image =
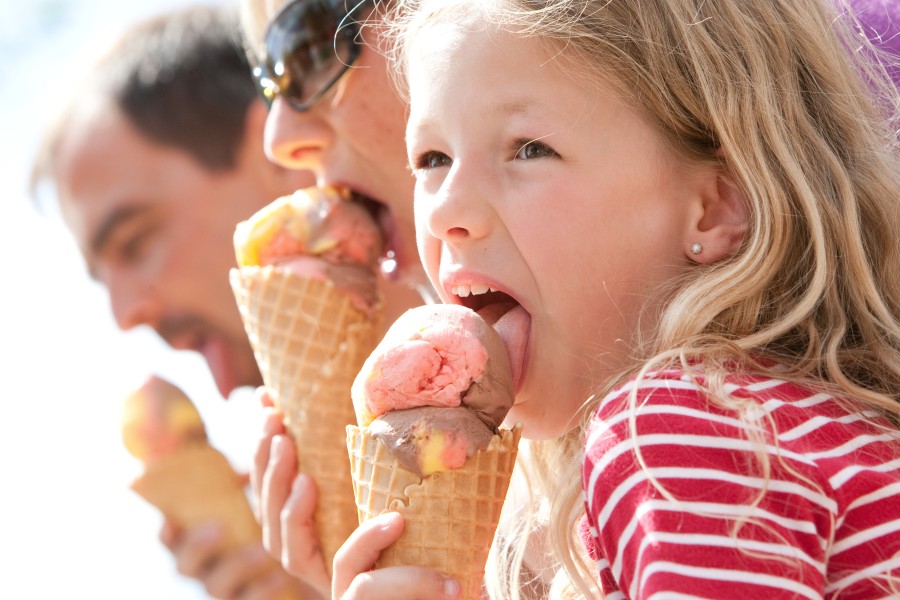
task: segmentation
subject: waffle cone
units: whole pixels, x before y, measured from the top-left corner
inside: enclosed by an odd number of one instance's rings
[[[300,471],[309,475],[317,483],[318,495],[315,523],[329,574],[334,554],[358,524],[350,474],[346,460],[345,427],[357,421],[349,392],[353,380],[378,341],[379,321],[355,308],[347,295],[329,281],[301,277],[273,266],[243,268],[231,270],[231,284],[267,390],[284,417],[286,428],[297,449]]]
[[[261,531],[244,491],[244,482],[218,450],[204,443],[197,443],[182,449],[147,466],[143,474],[131,483],[132,489],[179,525],[189,528],[210,521],[218,521],[224,528],[223,549],[227,552],[243,546],[261,543]]]
[[[480,599],[486,561],[498,523],[515,462],[521,429],[505,430],[493,438],[487,449],[470,458],[462,468],[432,474],[423,479],[402,467],[381,442],[371,436],[367,429],[349,425],[347,429],[347,440],[359,519],[360,523],[385,511],[398,511],[403,515],[405,524],[403,535],[395,544],[383,552],[376,567],[403,565],[426,566],[449,575],[460,583],[462,600]]]

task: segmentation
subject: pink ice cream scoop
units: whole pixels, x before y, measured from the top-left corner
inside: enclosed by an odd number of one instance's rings
[[[357,308],[369,309],[376,302],[375,275],[378,260],[384,248],[383,236],[372,215],[361,205],[352,201],[346,191],[331,187],[303,189],[275,200],[236,227],[234,241],[238,266],[256,266],[277,265],[293,272],[297,275],[330,280],[351,295]]]
[[[122,436],[126,449],[133,455],[146,463],[151,463],[171,454],[188,445],[206,441],[206,430],[197,409],[180,388],[157,376],[150,376],[142,386],[128,395],[123,406],[122,421]]]
[[[513,404],[514,398],[511,369],[503,340],[477,313],[465,307],[452,305],[428,305],[409,310],[394,323],[383,340],[368,359],[354,382],[352,394],[360,425],[367,426],[395,455],[406,468],[423,476],[433,472],[462,466],[466,458],[485,448]]]

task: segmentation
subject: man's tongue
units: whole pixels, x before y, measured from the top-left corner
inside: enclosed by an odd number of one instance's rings
[[[478,310],[478,314],[490,325],[495,329],[503,341],[508,355],[511,368],[514,388],[518,389],[519,384],[524,365],[525,353],[529,335],[531,318],[527,311],[519,304],[512,302],[501,302],[488,305]]]

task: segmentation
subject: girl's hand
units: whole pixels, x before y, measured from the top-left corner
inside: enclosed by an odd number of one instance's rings
[[[457,582],[436,571],[421,567],[404,566],[373,570],[381,552],[395,542],[402,534],[404,523],[399,513],[386,513],[366,521],[352,534],[335,555],[332,586],[332,600],[383,600],[422,599],[451,600],[459,597],[459,587]]]
[[[265,393],[260,393],[260,399],[266,413],[262,435],[255,454],[251,482],[258,518],[263,531],[263,543],[268,552],[279,561],[287,572],[299,578],[312,587],[323,597],[328,597],[331,587],[319,541],[316,535],[313,517],[316,504],[316,487],[309,477],[297,474],[297,459],[294,445],[285,432],[281,416],[272,405],[271,401]]]

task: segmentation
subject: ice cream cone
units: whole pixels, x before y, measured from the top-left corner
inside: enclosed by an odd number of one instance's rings
[[[181,526],[189,528],[206,522],[216,522],[224,526],[223,550],[227,552],[242,546],[257,544],[261,541],[261,532],[244,491],[244,482],[218,450],[202,442],[198,442],[160,459],[147,466],[143,474],[131,483],[132,489]]]
[[[354,378],[378,340],[379,320],[354,308],[349,296],[329,281],[300,276],[275,266],[245,266],[231,271],[231,284],[268,393],[282,412],[288,432],[295,441],[300,471],[312,477],[319,489],[315,521],[329,574],[333,555],[358,524],[350,474],[346,458],[345,427],[356,421],[350,390]]]
[[[403,514],[405,527],[401,538],[382,554],[376,567],[411,565],[430,567],[456,579],[461,587],[461,598],[468,600],[480,598],[486,560],[495,533],[515,462],[521,429],[504,430],[492,439],[487,449],[471,456],[463,467],[431,474],[423,479],[402,467],[381,442],[373,437],[366,428],[348,426],[347,431],[347,446],[349,451],[354,490],[360,523],[385,511],[394,510]]]

